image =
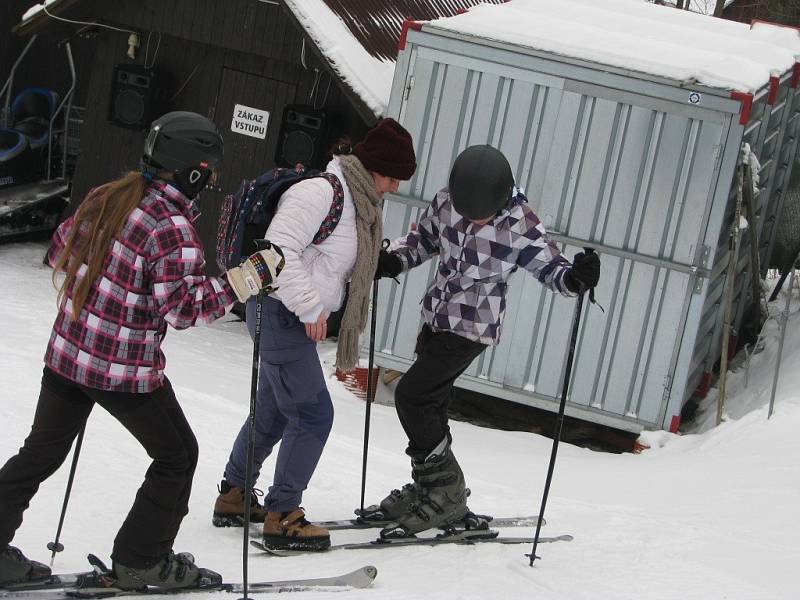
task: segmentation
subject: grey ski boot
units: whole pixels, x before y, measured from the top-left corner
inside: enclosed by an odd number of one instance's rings
[[[0,553],[0,587],[15,583],[43,581],[47,579],[51,574],[51,569],[46,565],[29,559],[17,548],[13,546],[6,546]]]
[[[416,462],[412,457],[411,464],[413,481],[404,485],[399,489],[393,489],[379,504],[367,506],[362,510],[358,508],[355,512],[361,522],[394,522],[407,511],[408,507],[419,498],[420,487],[417,481],[421,463]]]
[[[450,441],[448,436],[420,463],[415,463],[415,479],[420,489],[417,499],[410,503],[405,513],[399,517],[395,523],[390,524],[381,531],[381,538],[407,537],[428,529],[441,528],[458,521],[462,521],[468,512],[467,503],[467,492],[463,473],[450,448]]]
[[[210,570],[197,567],[194,563],[194,557],[188,553],[181,553],[177,554],[171,553],[152,566],[139,568],[126,566],[114,561],[113,566],[113,572],[116,578],[115,587],[128,590],[138,590],[149,586],[166,589],[217,587],[222,583],[221,575]]]
[[[403,486],[399,489],[394,489],[380,502],[379,509],[382,520],[391,521],[395,521],[405,514],[411,504],[418,500],[420,491],[420,487],[416,480]],[[412,467],[416,464],[412,462]]]

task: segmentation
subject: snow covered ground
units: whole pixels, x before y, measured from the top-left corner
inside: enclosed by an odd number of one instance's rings
[[[716,600],[788,600],[800,597],[795,570],[800,560],[797,539],[800,527],[800,317],[796,297],[788,330],[774,416],[766,420],[777,347],[777,325],[768,323],[766,349],[753,357],[746,388],[743,369],[729,378],[728,422],[709,430],[707,416],[699,419],[698,433],[676,436],[661,432],[646,434],[653,448],[640,455],[601,453],[561,444],[542,535],[574,534],[574,541],[539,546],[540,561],[530,569],[523,546],[448,547],[353,551],[281,559],[250,555],[250,580],[330,575],[366,564],[377,565],[379,576],[371,589],[346,593],[346,597],[380,600],[494,598],[552,600]],[[218,530],[210,522],[216,489],[232,440],[248,413],[251,346],[243,324],[227,317],[209,328],[170,333],[166,339],[167,372],[199,440],[201,455],[188,514],[175,547],[195,553],[199,564],[219,570],[229,581],[241,579],[241,530]],[[28,431],[36,403],[44,351],[54,315],[55,295],[48,268],[41,265],[44,243],[0,245],[0,421],[0,463],[16,452]],[[62,538],[67,549],[56,558],[55,571],[83,570],[89,551],[108,558],[115,532],[127,512],[149,461],[137,443],[99,407],[90,419]],[[532,514],[538,510],[552,440],[529,433],[504,432],[453,422],[456,450],[472,490],[471,509],[501,516]],[[335,428],[303,504],[313,519],[346,518],[359,503],[364,405],[331,376],[330,385],[336,409]],[[367,496],[372,502],[407,480],[408,470],[402,431],[392,408],[376,405],[373,410]],[[70,461],[39,489],[14,542],[33,558],[47,560],[46,543],[54,537]],[[334,532],[334,543],[371,539],[375,531]],[[329,342],[320,346],[321,360],[330,372],[334,349]],[[298,597],[342,598],[332,592],[308,592]],[[260,483],[267,488],[273,462],[268,461]],[[508,535],[533,535],[532,529],[504,531]],[[783,309],[783,296],[771,310]]]

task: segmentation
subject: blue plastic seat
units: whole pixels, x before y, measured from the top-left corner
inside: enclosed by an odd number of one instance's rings
[[[57,106],[58,96],[54,91],[43,88],[33,87],[22,90],[15,98],[11,106],[11,127],[28,137],[31,149],[38,149],[46,145],[48,141],[50,120]]]
[[[19,156],[29,149],[30,145],[29,138],[21,132],[13,129],[0,129],[0,163],[4,162],[8,162]]]

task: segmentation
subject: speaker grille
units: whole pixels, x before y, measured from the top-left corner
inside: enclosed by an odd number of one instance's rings
[[[275,160],[277,164],[290,167],[300,163],[307,167],[321,168],[324,155],[322,148],[326,129],[326,116],[324,112],[307,105],[299,105],[295,104],[284,107]]]
[[[302,131],[295,131],[288,133],[285,137],[283,147],[283,157],[285,161],[291,165],[298,163],[305,165],[310,164],[314,157],[316,149],[314,139],[309,135]]]
[[[136,129],[146,129],[153,117],[158,111],[156,96],[157,85],[155,72],[140,65],[121,64],[116,66],[112,83],[111,95],[108,107],[108,118],[115,124]]]
[[[133,125],[138,123],[143,119],[145,111],[145,99],[142,94],[131,90],[124,90],[117,95],[114,101],[114,117],[125,124]]]

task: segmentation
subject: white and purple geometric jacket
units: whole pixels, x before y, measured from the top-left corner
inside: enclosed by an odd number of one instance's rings
[[[564,275],[572,267],[548,237],[543,225],[527,204],[527,199],[516,188],[508,204],[486,225],[475,225],[454,210],[448,189],[444,188],[437,193],[430,206],[423,212],[416,229],[393,243],[391,250],[400,258],[405,270],[416,267],[437,254],[440,259],[436,275],[422,301],[422,314],[425,321],[435,331],[448,331],[486,345],[495,345],[499,342],[505,308],[505,300],[510,278],[521,267],[531,273],[546,287],[565,296],[575,296],[565,286]]]

